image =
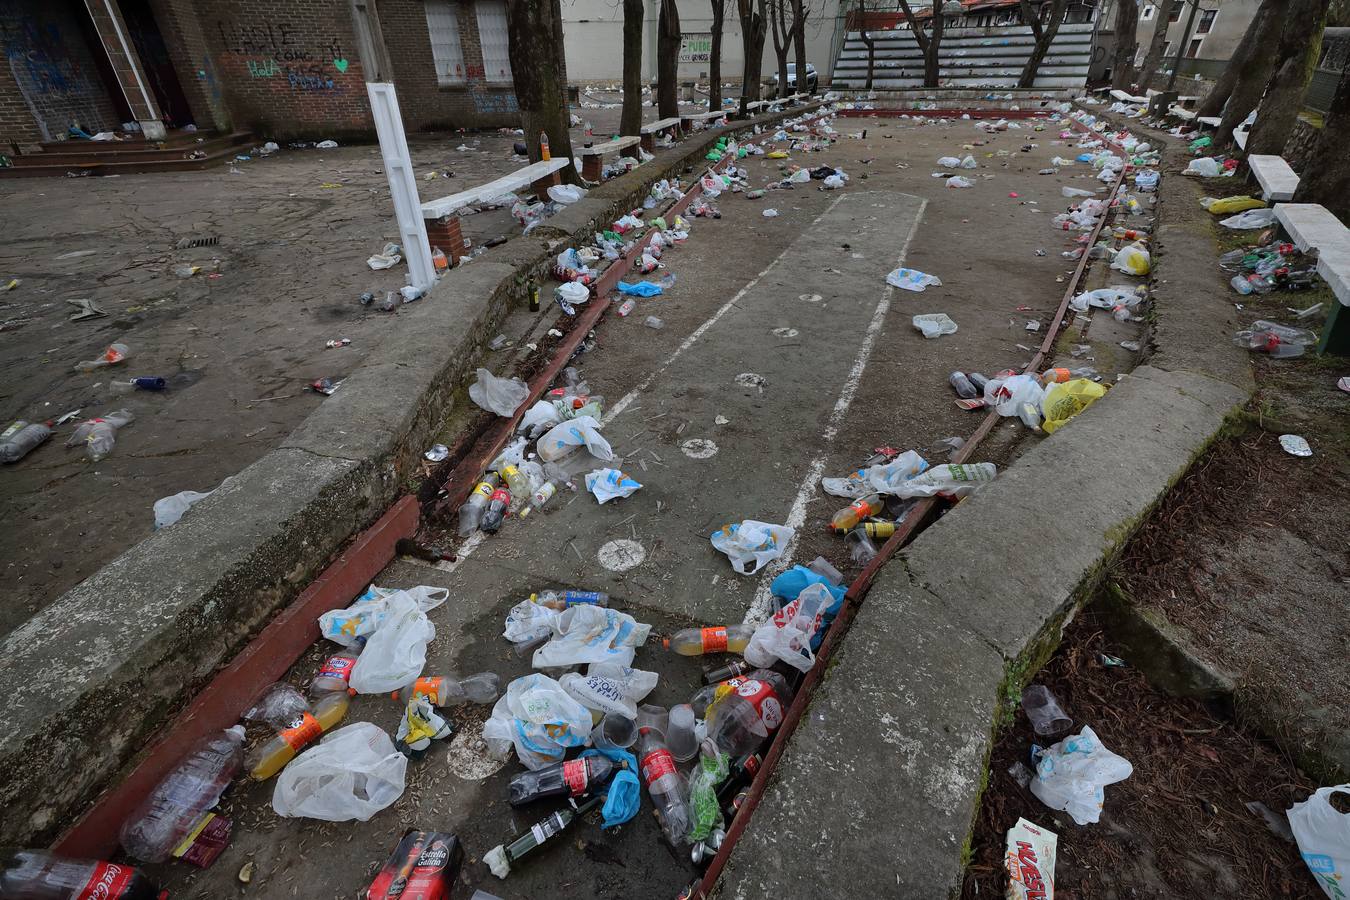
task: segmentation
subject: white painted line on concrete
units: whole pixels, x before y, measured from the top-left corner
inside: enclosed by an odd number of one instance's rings
[[[816,486],[823,472],[826,455],[858,390],[877,337],[884,324],[895,289],[888,284],[882,294],[851,368],[822,435],[822,450],[811,463],[802,481],[784,524],[794,529],[794,535],[786,544],[783,554],[761,572],[755,596],[744,619],[747,624],[758,624],[768,619],[772,598],[770,589],[773,578],[789,567],[800,530],[806,521],[806,507],[816,493]],[[903,265],[928,201],[921,200],[917,215],[901,248],[897,265]]]
[[[478,546],[484,542],[487,536],[484,532],[476,531],[462,543],[454,561],[444,560],[435,563],[435,568],[448,573],[454,572],[462,562],[470,556]]]
[[[689,349],[751,290],[757,285],[761,278],[782,260],[793,247],[789,245],[727,302],[690,334],[661,365],[654,370],[634,389],[626,394],[605,413],[601,420],[602,428],[620,414],[662,374],[684,352]],[[805,228],[816,225],[825,216],[847,195],[840,195]]]

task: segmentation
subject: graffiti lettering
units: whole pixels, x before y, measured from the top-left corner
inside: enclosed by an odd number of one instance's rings
[[[248,60],[247,65],[249,73],[252,77],[269,77],[277,74],[281,71],[280,67],[275,60],[266,60],[262,61]]]
[[[481,114],[514,114],[519,112],[518,103],[514,93],[502,91],[488,91],[483,89],[481,83],[470,82],[467,87],[476,111]]]
[[[345,89],[338,79],[347,71],[349,64],[340,41],[335,38],[308,44],[299,30],[286,23],[250,25],[239,24],[231,26],[217,21],[218,34],[226,52],[235,56],[254,57],[243,61],[252,78],[284,77],[292,90],[307,92],[341,92]]]

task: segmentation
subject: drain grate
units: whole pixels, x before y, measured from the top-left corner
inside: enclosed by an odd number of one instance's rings
[[[175,244],[175,249],[180,250],[218,246],[220,237],[214,236],[206,237],[190,237],[181,239]]]

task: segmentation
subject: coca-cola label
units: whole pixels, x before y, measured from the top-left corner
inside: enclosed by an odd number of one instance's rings
[[[748,679],[735,688],[738,695],[749,701],[756,710],[762,722],[769,731],[775,730],[782,722],[782,707],[772,687],[769,683],[755,679]]]
[[[562,769],[562,775],[571,795],[575,797],[584,793],[588,785],[588,772],[585,758],[563,762]]]
[[[336,656],[328,659],[319,672],[317,678],[334,678],[339,679],[345,683],[349,681],[350,676],[355,660],[347,657]]]
[[[672,755],[668,749],[662,747],[651,751],[642,758],[640,766],[644,782],[650,787],[657,780],[666,774],[672,774],[676,772],[676,765]]]
[[[94,873],[81,891],[74,896],[74,900],[115,900],[124,894],[130,886],[136,871],[129,867],[110,863],[100,862],[95,864]]]
[[[728,644],[727,627],[713,627],[701,629],[702,648],[704,653],[725,652]]]
[[[499,501],[504,504],[509,505],[511,501],[511,495],[507,489],[503,488],[498,488],[491,493],[490,501]]]

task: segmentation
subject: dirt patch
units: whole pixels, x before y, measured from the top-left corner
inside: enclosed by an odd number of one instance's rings
[[[1039,742],[1020,708],[1012,726],[1004,729],[991,754],[990,779],[976,821],[962,898],[1003,897],[1007,883],[1003,860],[1007,830],[1021,817],[1059,834],[1054,894],[1061,900],[1197,897],[1249,898],[1266,897],[1316,898],[1322,895],[1306,870],[1295,845],[1276,836],[1245,804],[1254,800],[1280,813],[1317,787],[1274,748],[1249,731],[1215,715],[1198,701],[1168,697],[1153,689],[1136,668],[1104,666],[1099,655],[1117,653],[1089,612],[1069,628],[1061,648],[1034,680],[1052,689],[1077,729],[1090,724],[1105,746],[1130,761],[1135,769],[1127,780],[1105,787],[1105,805],[1100,823],[1078,827],[1066,813],[1049,810],[1007,771],[1017,762],[1026,762],[1031,744]]]

